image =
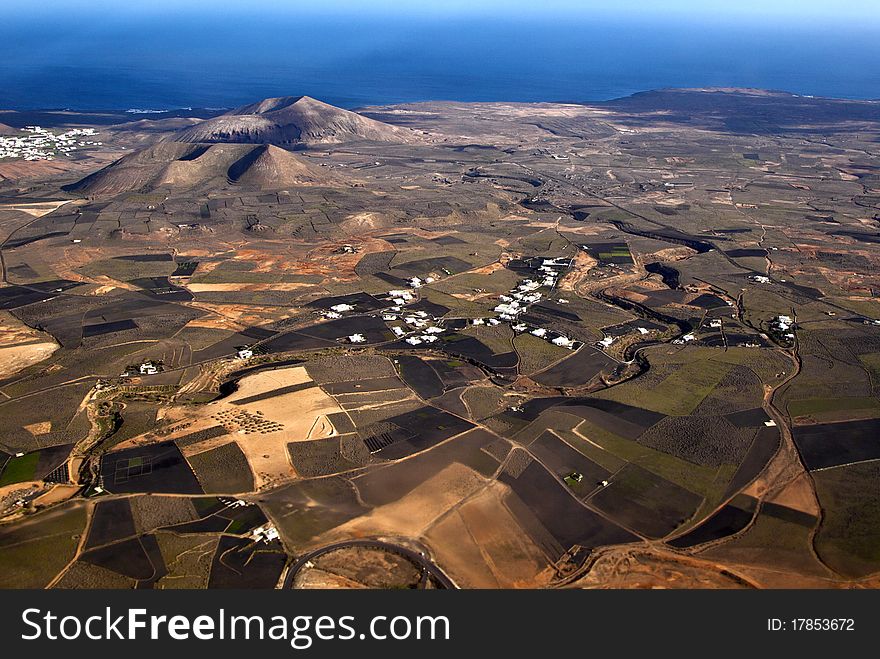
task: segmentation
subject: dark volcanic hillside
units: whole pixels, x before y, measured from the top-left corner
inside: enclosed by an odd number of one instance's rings
[[[832,127],[836,130],[860,130],[859,124],[880,124],[880,102],[803,96],[789,93],[754,89],[726,88],[668,89],[642,92],[621,98],[589,105],[621,113],[620,121],[629,125],[651,125],[660,120],[666,122],[742,134],[822,133]]]
[[[331,143],[362,140],[403,143],[417,141],[416,135],[410,131],[368,118],[353,112],[341,109],[306,96],[272,98],[239,108],[181,131],[173,137],[174,141],[193,143],[226,143],[271,144],[288,147],[292,146]]]
[[[124,157],[108,166],[65,188],[66,191],[101,196],[107,196],[125,192],[150,191],[165,188],[186,189],[211,183],[223,184],[229,182],[267,189],[279,189],[304,185],[336,185],[340,181],[327,169],[314,165],[287,151],[270,145],[160,143]]]

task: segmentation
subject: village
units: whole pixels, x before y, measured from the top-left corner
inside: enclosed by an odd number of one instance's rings
[[[78,138],[94,137],[98,132],[92,128],[76,128],[57,134],[39,126],[26,126],[23,130],[24,135],[12,136],[0,136],[0,159],[15,159],[19,158],[29,161],[53,161],[58,155],[68,156],[79,148],[87,146],[101,146],[102,142]]]
[[[534,269],[537,274],[534,278],[521,279],[512,290],[499,296],[500,303],[493,308],[497,316],[487,318],[445,319],[452,325],[469,324],[474,326],[485,325],[493,326],[507,322],[516,333],[528,332],[557,346],[572,349],[576,348],[581,344],[564,335],[518,321],[518,317],[544,298],[540,288],[555,290],[561,270],[571,267],[571,260],[564,258],[543,258]],[[429,276],[424,278],[414,277],[408,281],[410,289],[396,289],[387,291],[386,300],[392,304],[380,314],[395,336],[413,347],[435,343],[446,329],[443,325],[444,320],[423,310],[406,311],[404,307],[417,301],[419,289],[434,282],[436,278]],[[356,304],[341,303],[332,306],[321,314],[324,319],[333,320],[341,318],[343,314],[356,312]],[[343,338],[347,342],[353,344],[365,343],[367,339],[362,333],[355,333]],[[558,302],[563,305],[567,302],[564,298],[559,298]]]

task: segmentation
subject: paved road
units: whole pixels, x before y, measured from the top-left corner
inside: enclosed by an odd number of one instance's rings
[[[296,574],[304,567],[306,563],[313,560],[326,553],[339,549],[356,546],[378,548],[401,555],[411,561],[422,569],[421,587],[425,586],[429,576],[434,578],[443,588],[452,589],[456,588],[453,581],[424,555],[401,546],[377,540],[370,540],[365,539],[338,542],[312,551],[300,557],[289,569],[284,580],[283,589],[290,589]]]

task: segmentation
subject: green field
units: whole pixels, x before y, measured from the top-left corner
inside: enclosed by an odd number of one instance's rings
[[[79,273],[91,277],[98,277],[105,275],[114,279],[124,281],[146,277],[158,277],[171,275],[177,267],[176,263],[172,261],[141,261],[110,259],[105,259],[88,263],[78,268]]]
[[[602,449],[587,441],[572,431],[555,428],[550,431],[562,438],[567,443],[594,462],[612,473],[617,471],[627,464],[627,461],[608,451]]]
[[[630,249],[624,248],[615,248],[610,251],[606,252],[600,252],[598,255],[600,259],[605,260],[610,260],[619,257],[631,257]]]
[[[23,456],[11,458],[7,463],[0,476],[0,486],[2,486],[34,480],[35,475],[39,460],[39,452],[33,452]]]
[[[86,506],[76,504],[40,514],[30,519],[25,525],[12,527],[0,531],[0,588],[43,588],[58,574],[73,557],[86,521]]]
[[[251,491],[254,486],[254,481],[250,466],[242,451],[235,442],[230,442],[204,452],[189,456],[188,461],[200,483],[207,493],[233,493]]]
[[[663,364],[664,371],[672,371],[655,386],[642,386],[638,380],[614,389],[602,396],[632,405],[636,405],[671,416],[685,416],[690,414],[713,390],[730,370],[731,364],[705,359],[694,359],[685,363]]]
[[[718,483],[719,473],[724,467],[718,470],[694,464],[662,452],[641,445],[635,441],[626,439],[603,429],[585,420],[577,427],[577,431],[618,458],[628,462],[633,462],[657,475],[706,497],[712,496],[727,482]],[[594,458],[589,454],[585,453],[589,457]]]
[[[818,471],[813,473],[817,493],[824,512],[824,517],[815,541],[818,554],[832,567],[849,577],[860,577],[880,570],[880,490],[876,487],[880,477],[880,463],[876,461]]]
[[[568,356],[572,355],[573,351],[566,348],[557,346],[546,340],[527,333],[516,335],[513,344],[520,360],[519,372],[524,375],[528,375],[545,368]]]
[[[513,340],[514,334],[510,327],[504,324],[500,324],[495,326],[486,325],[470,326],[460,330],[460,334],[475,338],[485,345],[495,354],[501,354],[513,351]]]

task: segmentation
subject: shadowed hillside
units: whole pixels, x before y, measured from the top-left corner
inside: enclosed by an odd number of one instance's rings
[[[303,185],[321,185],[338,184],[339,180],[326,169],[304,161],[298,156],[271,145],[219,144],[201,144],[162,143],[131,154],[65,188],[66,191],[101,196],[113,195],[125,192],[150,191],[166,187],[180,189],[192,188],[214,182],[219,183],[231,182],[267,189],[278,189]]]

